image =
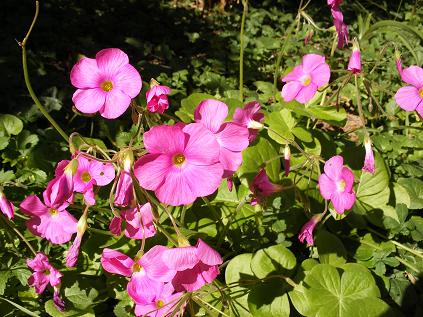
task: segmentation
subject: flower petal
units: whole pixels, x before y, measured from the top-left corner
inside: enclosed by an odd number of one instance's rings
[[[282,78],[282,81],[285,82],[294,81],[298,81],[304,74],[303,68],[302,65],[298,65],[294,67],[292,71]]]
[[[20,205],[20,210],[21,208],[22,212],[28,215],[35,215],[40,216],[48,212],[48,208],[43,204],[37,196],[33,195],[32,195],[25,198]]]
[[[228,114],[228,106],[224,103],[220,101],[212,99],[208,99],[202,101],[197,107],[194,114],[195,121],[201,123],[208,129],[214,133],[216,133],[225,119]]]
[[[180,247],[168,249],[162,253],[162,259],[168,268],[178,271],[182,271],[193,268],[199,261],[197,254],[197,248],[192,246],[188,246],[186,247]]]
[[[95,179],[96,183],[94,183],[98,186],[104,186],[108,184],[115,179],[115,171],[113,165],[110,163],[105,163],[94,160],[91,160],[89,168],[89,172],[92,178]]]
[[[302,66],[304,73],[309,74],[313,72],[317,67],[324,63],[325,63],[325,57],[317,54],[307,54],[303,56],[302,61]]]
[[[329,178],[326,174],[321,174],[318,181],[320,193],[324,199],[328,200],[331,198],[332,194],[332,193],[336,191],[336,185],[334,181]]]
[[[129,277],[132,275],[132,266],[134,263],[134,261],[123,253],[108,248],[104,248],[102,253],[101,260],[101,264],[104,270],[110,273],[117,274]]]
[[[143,255],[143,256],[139,262],[141,266],[145,269],[147,276],[152,279],[162,282],[167,282],[171,281],[176,273],[176,270],[168,267],[163,258],[163,254],[169,249],[167,247],[160,245],[156,245]]]
[[[407,111],[414,111],[422,101],[423,99],[420,97],[418,89],[412,86],[407,86],[399,89],[395,95],[395,100],[398,105],[403,109]]]
[[[72,100],[74,103],[77,110],[83,113],[89,114],[94,113],[100,110],[104,106],[106,98],[106,93],[102,89],[98,88],[88,89],[78,89],[73,95]]]
[[[223,167],[221,163],[217,163],[212,165],[204,166],[199,166],[191,164],[187,164],[183,168],[183,173],[184,181],[189,187],[191,191],[195,197],[202,197],[210,195],[216,191],[220,184],[222,179],[223,171]]]
[[[127,291],[130,297],[137,303],[149,303],[153,302],[155,298],[159,296],[163,287],[163,283],[149,279],[145,272],[141,271],[133,274],[127,286]]]
[[[221,163],[224,170],[223,178],[229,177],[233,175],[238,169],[241,165],[243,160],[241,152],[233,152],[224,148],[221,148],[220,153],[220,163]]]
[[[213,133],[206,129],[202,124],[197,123],[189,124],[183,128],[183,132],[189,135],[189,138],[185,148],[184,154],[190,164],[201,165],[208,165],[213,164],[218,162],[219,158],[219,151],[220,147]]]
[[[115,88],[120,90],[132,98],[135,98],[139,93],[141,89],[142,85],[142,80],[140,75],[138,71],[130,64],[126,64],[121,68],[119,69],[118,73],[113,76],[112,80]]]
[[[300,82],[296,81],[290,81],[282,87],[282,89],[281,94],[285,102],[289,102],[295,99],[296,97],[303,87],[303,86]]]
[[[181,126],[175,126],[162,125],[153,127],[148,131],[144,135],[144,145],[148,152],[153,154],[170,153],[168,154],[182,153],[184,150],[187,137],[183,131]]]
[[[337,156],[334,156],[328,160],[326,162],[324,166],[324,171],[327,176],[331,179],[335,181],[340,179],[342,170],[343,168],[343,157],[339,155],[335,155]]]
[[[108,92],[105,96],[105,102],[103,107],[99,111],[102,117],[109,119],[114,119],[120,116],[127,110],[129,106],[132,98],[119,89],[115,88]]]
[[[304,104],[311,100],[314,96],[317,90],[317,87],[313,82],[307,86],[304,87],[300,90],[295,98],[295,100],[296,100],[301,103]]]
[[[241,151],[247,148],[249,144],[249,133],[248,129],[235,123],[228,122],[230,123],[224,123],[219,130],[215,135],[220,146],[225,148],[231,151]]]
[[[199,238],[196,246],[197,250],[197,256],[204,264],[211,265],[219,265],[223,263],[222,256],[221,258],[220,254],[208,245],[202,240],[200,239]]]
[[[135,165],[134,172],[140,184],[140,186],[146,189],[155,191],[158,187],[162,185],[169,170],[172,166],[172,159],[168,155],[148,154],[138,159]]]
[[[88,88],[98,88],[100,84],[101,79],[101,73],[100,75],[96,60],[94,59],[84,57],[77,62],[73,67],[70,74],[71,84],[77,88],[87,89]]]
[[[346,192],[342,193],[335,192],[332,196],[331,200],[336,212],[340,214],[343,214],[345,210],[349,210],[354,204],[356,197],[355,193],[354,192],[350,193]]]
[[[403,81],[419,89],[423,87],[423,68],[413,65],[409,67],[404,69],[401,75]]]
[[[330,68],[328,64],[324,63],[319,65],[311,72],[312,82],[317,85],[318,89],[319,88],[325,85],[329,82],[330,76]]]
[[[354,175],[352,171],[348,167],[344,166],[342,169],[341,174],[342,179],[345,181],[345,187],[344,192],[351,192],[352,189],[354,184]]]
[[[98,67],[102,74],[106,75],[106,77],[110,77],[119,72],[122,67],[129,63],[129,59],[127,55],[122,50],[115,48],[107,48],[109,49],[104,49],[100,51],[96,55],[96,59]]]

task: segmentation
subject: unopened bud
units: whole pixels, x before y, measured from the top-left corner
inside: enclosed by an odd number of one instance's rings
[[[290,163],[291,153],[289,145],[287,144],[284,149],[284,162],[285,176],[288,176],[290,169]]]
[[[156,80],[153,78],[150,80],[149,86],[150,84],[150,88],[154,86],[157,86],[161,84]]]

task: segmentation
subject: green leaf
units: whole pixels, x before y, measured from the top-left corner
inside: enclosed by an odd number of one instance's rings
[[[21,132],[23,128],[23,124],[21,120],[15,116],[14,115],[6,114],[2,114],[4,115],[0,115],[0,130],[3,130],[8,135],[17,135]]]
[[[338,112],[335,107],[329,106],[324,107],[319,105],[310,105],[306,107],[298,102],[294,101],[295,102],[290,102],[283,105],[284,108],[292,110],[295,114],[308,117],[314,119],[319,119],[330,123],[337,126],[343,126],[346,119],[347,118],[345,110],[341,107]]]
[[[260,284],[253,289],[248,296],[248,304],[251,314],[256,317],[289,317],[290,313],[290,306],[288,296],[285,289],[279,280],[272,280],[265,283]]]
[[[276,181],[279,179],[279,175],[281,167],[280,159],[275,159],[278,155],[278,153],[270,142],[266,139],[261,137],[256,144],[250,146],[245,150],[243,152],[243,163],[238,171],[239,176],[246,176],[251,179],[255,176],[266,161],[270,161],[266,166],[266,172],[269,177],[272,181]]]
[[[357,269],[346,269],[341,275],[335,267],[327,264],[321,264],[315,266],[305,278],[304,283],[305,288],[304,292],[311,308],[311,310],[307,316],[332,317],[351,316],[355,316],[355,312],[361,300],[368,300],[377,299],[380,295],[379,290],[370,272]],[[385,311],[386,306],[376,305],[368,305],[368,307],[362,307],[361,316],[378,316]]]
[[[268,133],[269,137],[270,137],[277,142],[281,144],[286,144],[295,139],[291,131],[295,124],[295,120],[292,116],[290,111],[286,109],[283,109],[277,112],[267,113],[265,115],[265,123],[269,126]]]
[[[10,138],[9,136],[0,136],[0,150],[2,150],[6,148],[8,146]]]
[[[55,317],[95,317],[94,309],[90,307],[86,309],[82,310],[77,309],[68,303],[66,303],[65,309],[66,310],[62,312],[58,310],[54,304],[53,299],[52,301],[51,299],[46,302],[44,306],[46,311],[50,316]]]
[[[296,265],[296,259],[294,254],[288,249],[282,245],[275,245],[270,247],[257,251],[254,255],[251,261],[251,269],[255,276],[261,279],[273,274],[278,274],[288,276],[290,276],[292,272]]]
[[[194,120],[194,112],[196,108],[200,102],[206,99],[215,99],[215,97],[211,95],[202,93],[194,93],[189,96],[188,97],[181,100],[181,107],[175,113],[181,120],[188,123]]]
[[[21,311],[30,316],[37,317],[41,316],[40,315],[31,311],[24,307],[6,298],[0,297],[1,300],[5,301],[10,304],[17,308]]]
[[[79,283],[77,280],[70,288],[66,288],[65,291],[65,297],[74,304],[75,308],[82,310],[84,310],[88,308],[93,305],[94,300],[99,294],[99,292],[94,288],[84,289],[80,289]]]
[[[12,275],[10,271],[8,270],[3,270],[1,271],[0,272],[0,295],[4,295],[8,280],[11,276]]]
[[[400,178],[399,180],[398,178],[398,183],[406,189],[409,195],[410,199],[410,204],[409,209],[422,209],[423,207],[423,181],[419,179],[415,178]]]
[[[315,243],[317,247],[320,262],[326,264],[330,264],[336,266],[342,265],[342,264],[346,263],[347,252],[343,244],[340,239],[336,236],[324,230],[321,230],[316,237]]]
[[[14,180],[15,179],[15,175],[14,175],[13,171],[10,170],[5,172],[6,171],[2,170],[0,172],[0,183],[3,183]]]

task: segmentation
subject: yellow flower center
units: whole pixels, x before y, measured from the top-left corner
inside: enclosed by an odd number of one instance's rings
[[[184,155],[182,154],[177,154],[173,156],[173,163],[177,166],[179,167],[183,165],[186,159]]]
[[[49,208],[48,211],[52,216],[57,216],[59,212],[58,211],[58,210],[53,208]]]
[[[337,182],[337,191],[340,192],[344,192],[346,185],[346,184],[345,180],[341,180]]]
[[[47,269],[45,269],[43,273],[47,276],[50,275],[50,271]]]
[[[156,303],[156,305],[158,309],[162,308],[165,304],[163,300],[158,300]]]
[[[421,99],[422,98],[423,100],[423,89],[422,87],[419,91],[419,95]]]
[[[310,75],[306,75],[302,78],[302,82],[303,86],[307,86],[311,84],[311,77]]]
[[[102,81],[101,87],[105,92],[109,92],[113,89],[113,85],[111,81],[104,81],[103,83]]]
[[[89,182],[91,180],[91,176],[88,172],[84,172],[81,174],[81,178],[83,182]]]
[[[138,263],[134,263],[132,267],[132,270],[134,273],[139,272],[144,268],[139,264]]]

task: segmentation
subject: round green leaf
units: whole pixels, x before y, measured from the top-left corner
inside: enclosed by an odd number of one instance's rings
[[[290,314],[290,306],[289,302],[288,295],[280,280],[273,280],[261,284],[255,287],[250,293],[248,297],[248,304],[251,314],[256,317],[270,317],[268,316],[277,317],[288,317]]]
[[[7,134],[8,135],[15,135],[19,134],[22,130],[23,128],[23,124],[21,120],[15,116],[8,114],[2,114],[4,115],[0,115],[0,129],[4,130]]]
[[[255,276],[259,278],[264,278],[272,274],[290,275],[292,270],[296,267],[296,259],[294,254],[288,249],[282,245],[276,245],[266,248],[267,249],[262,249],[256,252],[251,261],[251,269]]]
[[[317,234],[315,241],[319,255],[319,259],[321,263],[327,264],[331,264],[335,266],[341,265],[345,263],[347,254],[346,250],[343,244],[339,238],[333,234],[323,230]]]

